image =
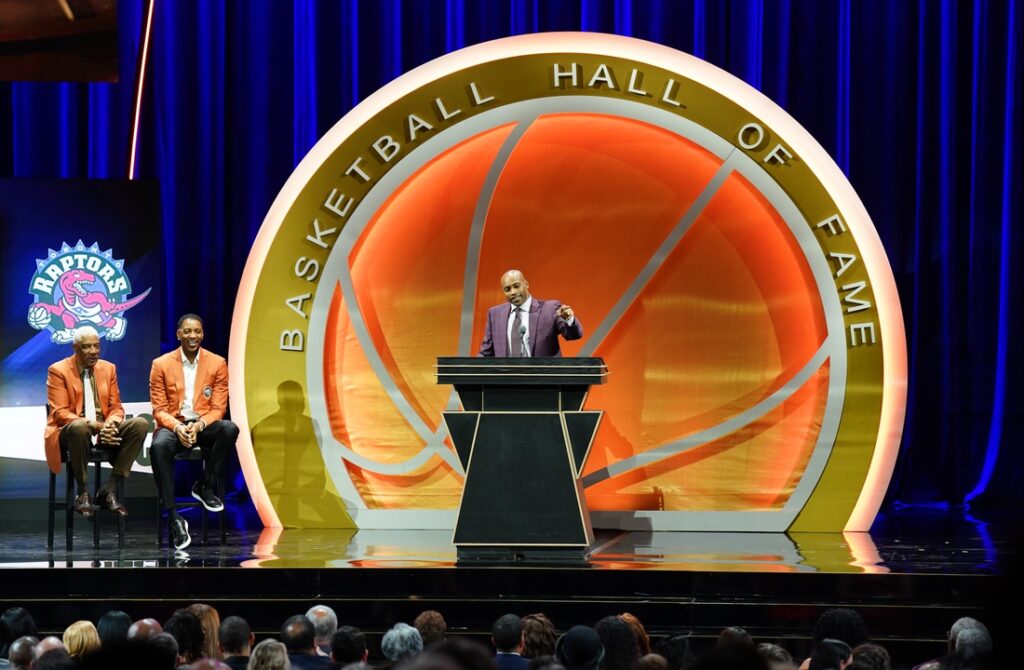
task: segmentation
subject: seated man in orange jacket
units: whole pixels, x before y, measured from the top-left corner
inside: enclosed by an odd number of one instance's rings
[[[77,486],[77,495],[73,504],[74,511],[88,518],[94,515],[86,480],[89,450],[95,437],[99,445],[109,448],[113,470],[105,485],[95,494],[99,507],[127,517],[128,511],[115,495],[119,481],[126,479],[148,433],[148,423],[141,416],[125,421],[114,364],[100,359],[100,342],[98,332],[92,326],[81,326],[74,331],[73,355],[49,366],[47,378],[47,400],[50,410],[44,434],[46,457],[51,471],[59,473],[61,466],[61,451],[67,450],[69,468]]]
[[[223,418],[227,408],[228,394],[228,368],[224,358],[201,348],[203,337],[203,320],[195,314],[186,314],[179,319],[176,334],[181,346],[153,361],[150,379],[150,397],[157,426],[152,442],[151,461],[158,489],[168,513],[173,543],[176,549],[183,549],[191,543],[187,522],[175,512],[174,457],[176,452],[199,446],[206,452],[207,464],[203,478],[192,486],[192,496],[211,512],[224,510],[224,502],[216,495],[215,486],[229,450],[233,448],[239,432],[236,424]]]

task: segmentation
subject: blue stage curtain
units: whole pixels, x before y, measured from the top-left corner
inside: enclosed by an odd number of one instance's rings
[[[906,317],[911,378],[904,443],[888,502],[896,504],[1020,504],[1024,499],[1024,458],[1019,434],[1022,417],[1021,372],[1022,306],[1021,1],[759,0],[400,0],[184,1],[156,0],[152,55],[142,120],[139,177],[161,180],[166,282],[164,313],[168,332],[178,314],[195,310],[208,317],[210,348],[225,352],[235,286],[262,218],[287,176],[319,137],[354,105],[392,78],[447,51],[494,38],[537,31],[584,30],[632,35],[693,53],[743,78],[783,106],[829,150],[862,197],[890,255]],[[0,176],[123,177],[126,173],[137,49],[144,11],[141,0],[120,0],[121,84],[0,84]]]

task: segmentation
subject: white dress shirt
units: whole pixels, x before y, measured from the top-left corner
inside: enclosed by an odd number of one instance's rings
[[[182,349],[181,355],[183,367],[184,385],[185,385],[184,396],[180,410],[181,414],[186,421],[199,419],[199,415],[194,410],[192,405],[194,396],[196,378],[200,352],[198,350],[194,362],[189,362]]]

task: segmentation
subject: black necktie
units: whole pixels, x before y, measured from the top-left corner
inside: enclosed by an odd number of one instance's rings
[[[511,357],[522,357],[522,337],[520,333],[521,322],[520,317],[521,311],[518,307],[513,310],[515,315],[512,325],[510,341]]]

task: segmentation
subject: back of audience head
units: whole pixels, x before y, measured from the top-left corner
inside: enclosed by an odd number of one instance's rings
[[[745,629],[738,627],[727,627],[721,631],[716,641],[716,648],[722,648],[734,646],[739,646],[755,648],[755,644],[751,636]]]
[[[202,657],[205,648],[204,639],[204,632],[202,624],[196,615],[185,609],[178,609],[163,625],[163,631],[173,637],[177,641],[180,665],[187,665]]]
[[[987,631],[987,627],[980,621],[972,617],[961,617],[953,623],[947,635],[947,647],[949,652],[956,651],[956,642],[957,638],[961,632],[970,629],[981,629]]]
[[[77,667],[76,662],[63,647],[50,650],[43,654],[35,661],[33,666],[34,670],[75,670]]]
[[[230,670],[230,667],[221,660],[218,659],[205,657],[195,661],[188,666],[189,670]]]
[[[290,670],[291,665],[288,656],[288,651],[283,643],[272,639],[265,639],[257,644],[253,649],[248,663],[247,670]]]
[[[523,628],[521,618],[515,614],[507,613],[498,618],[492,626],[492,642],[499,653],[519,652],[522,647]]]
[[[35,621],[27,609],[20,607],[11,607],[3,612],[0,618],[7,624],[11,640],[24,636],[38,636],[38,632]]]
[[[976,656],[987,656],[991,654],[993,650],[993,646],[992,639],[986,627],[978,621],[978,626],[962,629],[958,634],[954,642],[954,651],[960,654],[966,658],[970,658]]]
[[[358,628],[351,626],[340,626],[335,633],[331,642],[331,658],[339,667],[355,663],[365,663],[368,657],[365,635]]]
[[[842,670],[851,659],[852,651],[849,645],[842,640],[827,638],[818,643],[813,649],[810,659],[809,670]]]
[[[222,657],[237,656],[249,656],[254,642],[254,636],[246,620],[237,616],[229,616],[222,621],[218,630],[218,639]]]
[[[831,608],[824,611],[820,616],[814,626],[811,637],[812,649],[825,639],[831,639],[843,641],[852,648],[861,645],[869,640],[866,628],[862,618],[857,611],[847,608]]]
[[[432,647],[408,662],[404,667],[414,670],[495,670],[495,662],[490,649],[477,641],[456,638],[448,639],[441,643]]]
[[[639,653],[643,657],[651,652],[650,639],[641,621],[633,614],[627,612],[619,615],[619,618],[626,622],[632,629],[636,640]]]
[[[221,621],[218,611],[210,605],[202,603],[195,603],[185,608],[196,616],[202,625],[204,639],[203,646],[203,656],[214,659],[221,659],[219,644],[218,633]]]
[[[870,643],[865,643],[853,648],[852,653],[853,661],[864,667],[873,670],[891,670],[891,658],[889,652],[883,647],[879,645]]]
[[[754,645],[728,644],[720,647],[717,646],[707,654],[697,659],[690,667],[694,670],[767,670],[769,666],[767,662],[757,651]]]
[[[106,648],[115,645],[124,643],[127,639],[128,631],[132,624],[132,620],[128,614],[122,611],[116,610],[111,610],[104,614],[97,623],[96,627],[102,647]]]
[[[761,643],[756,646],[757,652],[766,662],[770,670],[796,670],[797,666],[794,662],[790,653],[784,648],[776,644],[766,643]]]
[[[146,640],[162,633],[163,629],[160,623],[156,620],[152,618],[143,618],[132,623],[127,632],[127,640]]]
[[[602,662],[605,652],[601,639],[595,630],[587,626],[578,625],[571,628],[556,641],[555,658],[568,670],[596,670]]]
[[[37,661],[48,652],[55,649],[66,649],[61,638],[54,636],[47,636],[39,641],[34,647],[33,652],[33,662]]]
[[[542,655],[531,658],[526,670],[565,670],[564,666],[559,662],[557,658],[552,655]]]
[[[26,635],[16,639],[10,644],[8,654],[8,659],[15,670],[27,670],[34,659],[33,650],[40,641],[34,636]]]
[[[337,616],[333,609],[326,605],[318,604],[313,606],[306,612],[305,616],[313,623],[315,632],[315,638],[314,643],[317,647],[328,648],[338,627],[338,621]]]
[[[426,610],[418,615],[415,619],[413,625],[419,632],[425,648],[445,641],[446,631],[446,622],[442,615],[437,611],[433,610]]]
[[[63,635],[63,643],[70,656],[75,659],[80,659],[98,650],[101,644],[97,629],[91,621],[79,620],[68,626]]]
[[[668,662],[664,657],[656,653],[649,653],[640,657],[635,666],[636,670],[668,670]]]
[[[653,650],[665,658],[670,670],[681,670],[689,667],[693,661],[694,657],[689,634],[678,634],[663,638],[655,643]]]
[[[632,670],[640,656],[635,634],[632,627],[625,621],[617,616],[609,616],[603,618],[596,623],[594,629],[601,641],[604,650],[604,654],[599,667],[603,670]]]
[[[165,632],[160,632],[145,639],[139,638],[141,642],[146,643],[158,652],[158,653],[168,665],[165,667],[176,668],[179,664],[179,646],[177,640],[172,634]]]
[[[405,623],[398,623],[385,633],[381,645],[382,654],[390,661],[394,663],[416,656],[423,650],[423,643],[419,632],[413,627]]]
[[[300,654],[315,654],[315,628],[312,622],[304,615],[295,615],[286,620],[281,629],[281,641],[284,645],[289,655]]]
[[[523,642],[522,656],[529,658],[535,658],[554,655],[555,644],[557,637],[555,626],[551,620],[543,613],[534,613],[523,617],[521,621]]]

